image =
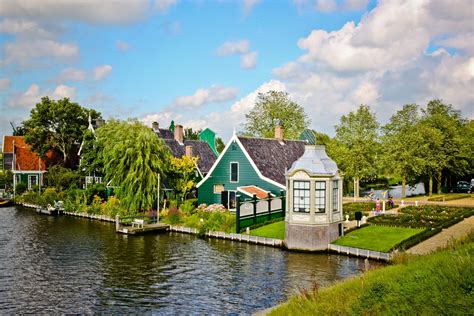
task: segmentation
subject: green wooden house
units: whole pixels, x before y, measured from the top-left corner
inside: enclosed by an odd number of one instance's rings
[[[232,211],[236,206],[236,196],[238,192],[244,198],[251,198],[254,193],[260,199],[266,198],[270,194],[277,195],[286,190],[285,173],[300,156],[304,153],[306,140],[283,140],[283,128],[276,126],[274,139],[242,137],[234,134],[207,174],[197,185],[199,203],[214,204],[222,204]]]

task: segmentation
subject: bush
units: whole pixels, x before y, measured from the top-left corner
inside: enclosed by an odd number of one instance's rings
[[[64,200],[64,192],[60,191],[59,193],[55,188],[46,188],[43,193],[43,197],[47,206],[48,204],[53,205],[54,205],[54,202],[57,201]]]
[[[101,208],[102,202],[102,198],[96,195],[93,198],[92,203],[86,208],[86,212],[90,214],[101,214],[102,206]]]
[[[85,191],[87,199],[87,203],[90,204],[92,203],[95,197],[96,196],[100,197],[102,200],[106,200],[107,196],[106,195],[106,189],[105,185],[100,183],[96,183],[96,184],[89,186]]]
[[[170,224],[175,224],[180,223],[183,215],[181,211],[175,207],[169,209],[167,217]]]
[[[45,178],[45,182],[48,186],[55,187],[59,191],[63,189],[64,190],[73,186],[78,186],[79,184],[80,175],[77,171],[57,165],[56,165],[49,168],[46,174]]]
[[[185,200],[180,206],[180,210],[185,214],[188,216],[193,214],[197,212],[196,207],[197,203],[197,199],[187,199],[189,200]]]
[[[22,195],[27,189],[27,185],[25,183],[21,182],[20,182],[16,184],[15,191],[17,195]]]

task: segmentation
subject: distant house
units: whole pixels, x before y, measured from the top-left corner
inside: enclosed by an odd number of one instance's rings
[[[46,171],[46,167],[45,163],[36,153],[32,151],[29,145],[27,145],[23,136],[4,136],[3,141],[3,170],[11,170],[14,175],[14,187],[21,182],[26,184],[29,191],[35,187],[35,186],[42,185],[44,180],[44,174]]]
[[[229,209],[234,209],[236,205],[236,197],[237,191],[243,196],[249,198],[254,194],[259,198],[266,198],[268,194],[279,195],[282,190],[286,191],[285,174],[295,161],[302,156],[305,150],[306,140],[284,140],[283,135],[284,131],[282,127],[276,126],[274,139],[241,137],[234,134],[227,144],[225,148],[206,176],[197,184],[199,203],[211,204],[215,203],[222,204]]]
[[[174,130],[160,128],[158,123],[154,122],[152,126],[153,131],[161,138],[162,138],[174,157],[180,158],[184,156],[193,157],[198,157],[197,166],[197,172],[196,177],[198,181],[205,177],[218,157],[215,152],[214,137],[215,133],[208,129],[207,129],[201,133],[203,137],[199,140],[184,140],[184,133],[182,124],[174,126]]]

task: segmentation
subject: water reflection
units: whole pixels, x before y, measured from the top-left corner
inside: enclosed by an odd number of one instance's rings
[[[279,249],[229,241],[212,239],[206,240],[190,235],[176,233],[140,236],[130,236],[115,234],[113,225],[79,218],[65,217],[56,218],[36,215],[32,210],[17,208],[0,209],[0,310],[4,313],[104,313],[209,314],[249,313],[278,304],[300,288],[310,286],[314,282],[325,285],[359,273],[364,270],[364,260],[333,255],[285,252]],[[377,263],[370,262],[371,267]]]

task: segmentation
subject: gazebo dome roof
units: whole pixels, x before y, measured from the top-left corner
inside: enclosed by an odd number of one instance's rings
[[[305,145],[305,151],[301,157],[293,163],[287,174],[291,174],[298,170],[302,170],[306,171],[309,175],[318,176],[316,175],[329,176],[334,176],[338,175],[338,169],[337,165],[326,153],[324,146],[316,145]]]

